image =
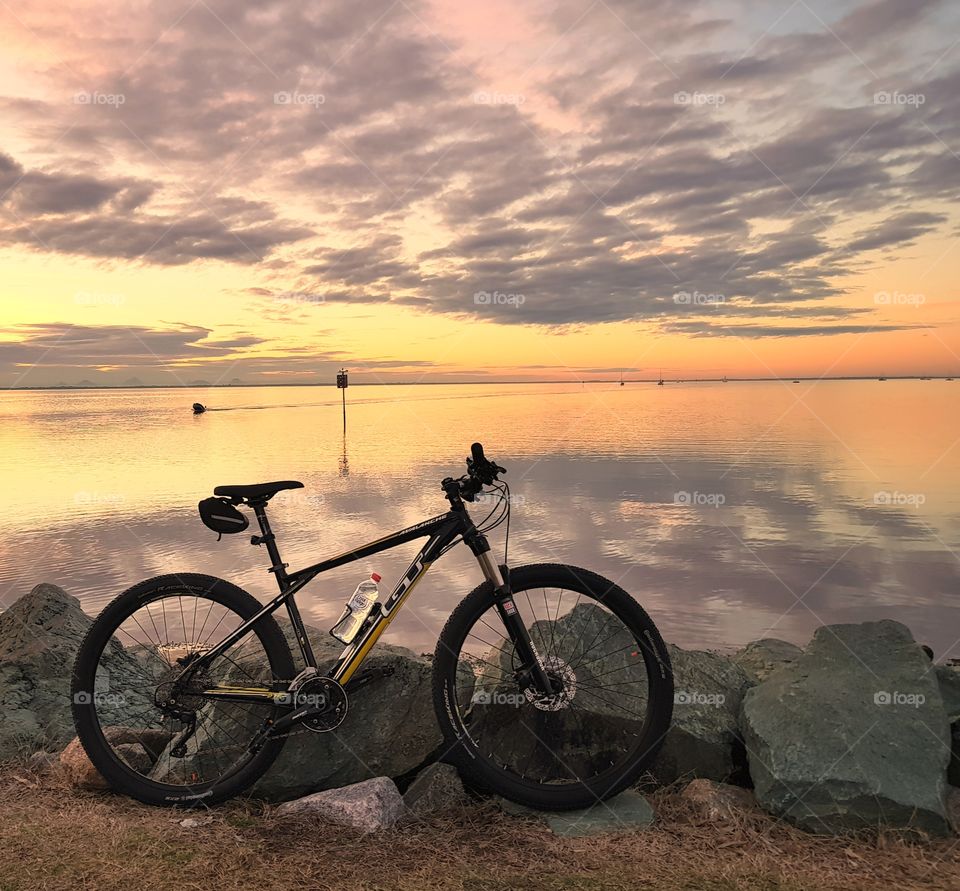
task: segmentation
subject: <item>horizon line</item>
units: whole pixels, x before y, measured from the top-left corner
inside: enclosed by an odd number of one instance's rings
[[[911,375],[859,375],[732,377],[724,375],[720,377],[650,378],[589,378],[567,379],[503,380],[474,380],[456,381],[438,380],[359,382],[350,382],[355,386],[433,386],[456,385],[465,386],[543,384],[593,384],[602,383],[619,384],[700,383],[775,382],[862,381],[930,380],[953,381],[956,375],[939,374],[924,375],[915,374]],[[279,387],[336,387],[336,381],[307,383],[301,382],[230,383],[222,384],[201,383],[187,384],[68,384],[29,386],[0,386],[0,392],[33,391],[92,390],[114,389],[121,390],[160,389],[229,389]]]

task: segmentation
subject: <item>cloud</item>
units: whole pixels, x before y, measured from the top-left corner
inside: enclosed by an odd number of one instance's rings
[[[706,321],[676,321],[665,324],[664,329],[674,333],[680,333],[698,337],[733,337],[750,339],[763,338],[782,338],[817,337],[924,329],[930,327],[925,325],[882,323],[872,324],[846,324],[801,326],[774,324],[734,325],[713,323]]]
[[[950,226],[955,214],[929,208],[958,198],[960,163],[949,147],[960,133],[960,73],[948,47],[957,11],[940,1],[867,0],[839,10],[824,3],[802,4],[776,28],[750,14],[722,20],[707,0],[615,0],[586,9],[572,0],[552,3],[528,33],[503,35],[504,54],[442,31],[430,3],[333,0],[318,7],[276,0],[252,8],[221,0],[193,6],[171,26],[168,7],[153,0],[130,16],[105,14],[100,25],[54,38],[73,65],[45,71],[61,99],[10,98],[0,111],[53,150],[0,158],[0,187],[10,188],[0,226],[0,243],[42,251],[173,266],[203,259],[263,266],[263,289],[315,295],[312,304],[390,304],[514,325],[564,326],[630,320],[658,322],[679,289],[721,293],[764,330],[771,305],[785,310],[815,304],[827,313],[844,291],[838,283],[861,269],[876,248],[899,249]],[[878,104],[877,91],[923,96],[923,102]],[[49,33],[51,19],[33,9],[23,22],[38,32]],[[523,301],[483,304],[477,292],[523,295]],[[78,89],[123,102],[69,102]],[[783,316],[782,336],[810,336]],[[283,270],[265,263],[283,248]]]
[[[936,230],[938,226],[948,220],[947,215],[927,212],[906,212],[886,220],[849,244],[846,249],[853,252],[868,251],[897,245],[912,244],[923,234]]]
[[[289,346],[241,331],[219,336],[206,327],[185,324],[160,326],[84,325],[61,322],[13,326],[0,332],[6,339],[0,342],[0,373],[9,386],[47,386],[83,378],[106,384],[119,384],[134,374],[150,385],[186,385],[197,378],[216,384],[239,378],[261,382],[271,376],[297,376],[307,383],[330,383],[335,370],[348,358],[341,350],[321,345],[334,342],[330,331],[313,330],[320,345]],[[434,367],[428,360],[395,358],[351,363],[352,371],[362,374],[413,372]]]
[[[305,227],[277,221],[268,205],[241,199],[217,198],[186,207],[184,213],[142,213],[140,208],[156,192],[156,184],[123,179],[112,181],[87,175],[26,171],[8,156],[0,156],[0,183],[6,183],[5,195],[10,213],[0,223],[0,244],[22,244],[39,251],[151,262],[164,265],[179,265],[199,259],[216,259],[249,263],[261,261],[274,247],[306,238],[313,233]]]

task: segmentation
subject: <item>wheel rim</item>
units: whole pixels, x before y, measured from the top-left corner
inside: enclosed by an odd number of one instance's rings
[[[477,756],[521,782],[543,785],[602,785],[605,780],[616,781],[635,760],[650,720],[651,680],[647,663],[648,647],[615,612],[590,594],[556,586],[514,591],[513,600],[556,692],[550,697],[539,696],[517,672],[520,662],[493,605],[478,615],[466,633],[457,656],[452,697],[460,724]]]
[[[209,668],[192,676],[188,684],[176,683],[190,663],[246,621],[229,607],[203,594],[186,591],[176,594],[164,593],[140,602],[118,622],[99,653],[91,692],[74,694],[78,702],[91,707],[97,727],[112,758],[141,779],[177,793],[204,791],[241,769],[257,755],[249,745],[266,721],[276,717],[277,707],[268,703],[212,701],[200,694],[210,686],[245,686],[274,689],[273,674],[266,650],[255,632],[215,659]],[[186,736],[192,714],[195,727],[193,733]]]

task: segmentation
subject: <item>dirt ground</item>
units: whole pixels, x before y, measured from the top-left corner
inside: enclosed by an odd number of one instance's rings
[[[468,891],[531,891],[538,889],[689,889],[693,891],[732,889],[960,889],[960,840],[911,840],[892,834],[851,839],[815,838],[763,814],[742,814],[726,824],[705,822],[675,791],[663,790],[650,797],[659,817],[656,827],[590,839],[559,839],[533,820],[503,814],[493,803],[480,803],[367,837],[312,820],[282,818],[262,802],[240,801],[208,811],[186,812],[148,807],[109,793],[88,793],[71,790],[57,773],[10,767],[0,771],[0,889],[123,889],[137,891],[262,888],[283,889],[464,889]],[[204,822],[197,828],[182,828],[179,822],[189,816]]]

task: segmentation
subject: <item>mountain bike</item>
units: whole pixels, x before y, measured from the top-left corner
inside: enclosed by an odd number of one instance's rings
[[[152,805],[218,804],[244,791],[269,769],[291,732],[335,733],[348,716],[350,692],[371,680],[360,666],[435,560],[463,542],[475,556],[484,580],[455,607],[440,635],[432,665],[434,708],[444,741],[441,759],[455,765],[468,785],[537,809],[574,809],[596,804],[635,783],[654,757],[672,718],[673,680],[669,656],[657,628],[639,604],[619,586],[590,571],[567,565],[543,564],[512,567],[494,561],[486,534],[505,521],[508,542],[511,497],[500,467],[474,443],[465,475],[440,483],[450,507],[445,513],[299,570],[288,572],[266,514],[269,500],[279,492],[303,487],[296,481],[220,486],[200,505],[203,522],[219,533],[243,531],[249,524],[240,507],[252,510],[261,531],[250,543],[265,547],[280,593],[265,604],[226,580],[192,573],[167,574],[138,583],[112,601],[93,623],[79,649],[72,678],[72,708],[78,736],[92,763],[114,789]],[[420,538],[427,538],[409,568],[385,598],[376,602],[355,636],[330,665],[319,666],[295,601],[295,594],[322,573]],[[466,504],[493,504],[484,518],[475,523]],[[288,614],[287,635],[274,615],[283,606]],[[296,669],[288,640],[299,650],[303,665]]]

